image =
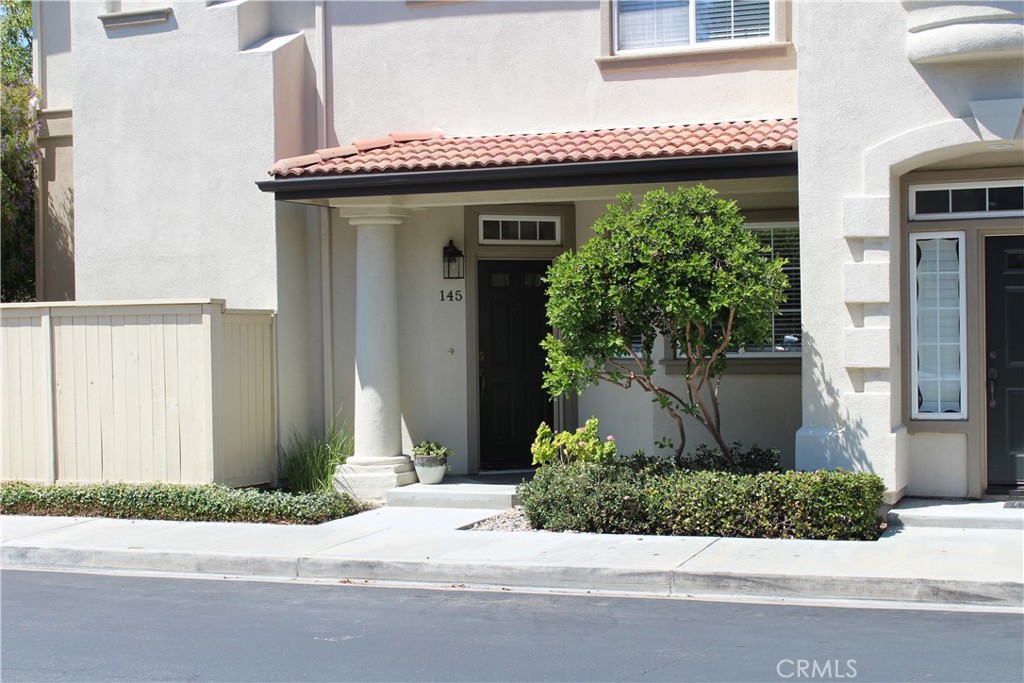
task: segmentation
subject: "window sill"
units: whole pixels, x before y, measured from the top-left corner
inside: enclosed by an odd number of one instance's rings
[[[672,51],[623,53],[599,56],[594,60],[602,70],[623,69],[648,69],[736,60],[752,60],[787,56],[794,45],[790,42],[773,42],[748,45],[718,45],[703,47],[688,47]]]
[[[767,355],[755,357],[728,356],[725,374],[740,375],[799,375],[801,371],[801,353],[788,353],[787,354]],[[679,360],[662,360],[661,364],[668,375],[679,375],[683,373],[685,366],[685,361]]]
[[[172,7],[163,7],[165,8],[125,11],[102,14],[98,16],[105,28],[109,29],[129,27],[162,23],[169,21],[172,13]]]
[[[954,434],[965,433],[969,431],[970,421],[968,418],[957,418],[926,420],[916,419],[912,418],[907,420],[907,432],[911,434],[927,433],[948,434]]]

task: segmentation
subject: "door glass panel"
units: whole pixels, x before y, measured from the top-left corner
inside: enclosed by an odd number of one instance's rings
[[[1005,271],[1017,271],[1024,270],[1024,251],[1014,250],[1008,250],[1006,253],[1006,260]]]
[[[538,288],[543,287],[542,279],[543,275],[540,273],[523,273],[523,284],[524,288]]]
[[[490,278],[490,286],[493,288],[506,288],[510,286],[510,277],[509,273],[491,273]]]
[[[961,331],[960,255],[958,238],[916,239],[915,287],[916,307],[916,345],[915,352],[917,408],[918,414],[962,414]]]

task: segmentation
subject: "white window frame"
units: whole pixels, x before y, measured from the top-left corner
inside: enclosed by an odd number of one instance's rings
[[[514,245],[537,246],[558,246],[562,244],[562,223],[561,216],[555,215],[513,215],[491,214],[480,214],[478,218],[478,244],[483,245],[502,245],[509,246]],[[491,221],[542,221],[555,223],[555,240],[518,240],[484,239],[484,220]]]
[[[909,221],[960,220],[1024,216],[1024,210],[985,211],[967,212],[928,213],[921,214],[917,213],[917,205],[916,196],[918,192],[929,191],[968,189],[1018,187],[1024,187],[1024,180],[1009,180],[1005,181],[985,181],[948,183],[914,184],[909,186]]]
[[[966,231],[940,231],[938,232],[916,232],[908,235],[910,327],[910,394],[911,418],[915,420],[950,421],[963,421],[968,419],[967,365],[966,274]],[[959,239],[958,285],[959,289],[959,321],[960,413],[920,413],[917,399],[919,387],[918,366],[918,312],[916,286],[917,280],[917,241],[932,239]]]
[[[769,27],[767,36],[697,42],[696,37],[696,8],[697,0],[688,0],[689,42],[663,46],[640,48],[619,48],[619,0],[612,0],[612,54],[637,55],[659,55],[718,50],[726,50],[731,48],[772,44],[776,42],[776,0],[769,0]]]

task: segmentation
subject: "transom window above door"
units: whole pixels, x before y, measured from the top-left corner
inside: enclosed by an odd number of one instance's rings
[[[1024,216],[1024,181],[995,181],[952,183],[940,185],[911,185],[909,189],[910,197],[909,219],[914,221],[929,220],[946,220]]]
[[[479,219],[479,243],[483,245],[506,244],[533,245],[561,245],[561,216],[481,215]]]
[[[616,52],[667,50],[716,44],[725,47],[732,43],[771,43],[773,32],[773,0],[619,0],[615,3],[614,18],[614,43]]]

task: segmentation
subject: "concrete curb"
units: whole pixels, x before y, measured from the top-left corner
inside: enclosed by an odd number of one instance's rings
[[[404,560],[382,560],[304,556],[264,556],[146,550],[113,550],[35,546],[30,543],[11,542],[3,547],[2,561],[6,568],[154,571],[241,577],[327,579],[356,582],[373,581],[429,585],[446,584],[550,590],[610,592],[652,596],[704,597],[725,595],[752,598],[785,598],[855,600],[985,606],[1020,607],[1024,601],[1024,584],[1015,582],[975,581],[876,576],[836,576],[688,571],[684,568],[658,569],[619,567],[555,566]]]

